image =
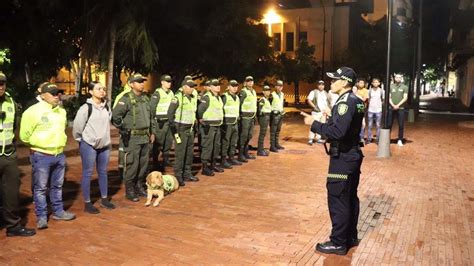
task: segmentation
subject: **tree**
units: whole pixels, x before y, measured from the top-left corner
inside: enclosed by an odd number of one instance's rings
[[[312,82],[316,81],[321,74],[321,69],[317,63],[314,57],[315,46],[307,44],[307,41],[302,41],[296,53],[295,58],[290,58],[284,53],[278,55],[277,60],[278,64],[276,74],[289,83],[293,82],[295,91],[295,103],[298,104],[299,102],[299,82],[302,81]]]

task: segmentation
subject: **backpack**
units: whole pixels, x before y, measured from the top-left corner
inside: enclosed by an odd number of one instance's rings
[[[86,102],[86,103],[88,107],[88,114],[87,119],[85,123],[85,124],[84,128],[86,126],[92,114],[93,108],[92,104],[88,102]],[[106,102],[105,107],[108,112],[110,112],[108,104]]]

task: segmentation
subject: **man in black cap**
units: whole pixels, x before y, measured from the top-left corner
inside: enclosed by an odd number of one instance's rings
[[[171,148],[173,139],[169,126],[167,114],[168,109],[171,102],[174,97],[174,93],[171,89],[172,79],[170,75],[161,75],[161,87],[157,88],[151,97],[150,103],[151,107],[151,115],[153,119],[153,132],[155,136],[155,141],[153,147],[152,156],[155,163],[158,161],[158,156],[161,150],[163,160],[162,167],[163,171],[166,166],[170,166],[169,157],[169,152]]]
[[[152,130],[149,99],[144,93],[144,82],[148,79],[137,73],[130,77],[129,82],[131,91],[123,95],[112,112],[112,124],[120,130],[120,145],[124,151],[124,181],[126,189],[126,199],[136,202],[140,200],[138,196],[146,197],[147,195],[145,188],[145,177],[148,166],[149,154],[149,143],[153,143],[155,137]]]
[[[21,218],[15,214],[18,209],[20,182],[20,173],[17,164],[15,141],[15,129],[18,119],[17,105],[6,91],[6,85],[7,79],[5,74],[0,71],[0,121],[1,125],[0,136],[0,185],[0,194],[2,198],[0,201],[0,217],[6,225],[7,230],[6,234],[10,237],[15,236],[32,236],[36,233],[34,229],[29,229],[20,224]]]
[[[246,76],[244,86],[239,94],[240,104],[240,125],[239,156],[238,160],[242,162],[248,162],[248,159],[255,159],[255,156],[249,154],[249,149],[248,145],[252,137],[253,133],[254,123],[257,111],[257,97],[256,92],[253,88],[254,80],[252,76]]]
[[[270,134],[271,132],[270,140],[271,146],[269,151],[275,152],[279,152],[277,151],[285,148],[279,144],[279,136],[281,129],[283,120],[284,112],[284,106],[285,96],[283,92],[282,93],[283,87],[283,80],[277,80],[275,87],[275,91],[272,91],[270,101],[271,99],[272,110],[270,124]]]
[[[345,255],[350,248],[358,245],[357,225],[359,213],[359,202],[357,191],[360,175],[360,169],[363,157],[359,144],[359,135],[364,114],[364,105],[361,99],[353,94],[352,87],[356,80],[356,74],[351,68],[341,67],[335,72],[326,73],[332,79],[331,90],[339,94],[339,98],[332,110],[332,116],[326,124],[314,120],[312,116],[303,112],[305,124],[310,125],[312,131],[327,137],[331,147],[328,152],[330,156],[329,171],[327,179],[328,201],[329,210],[332,223],[332,230],[329,241],[316,244],[316,250],[323,253]]]
[[[319,80],[317,84],[318,84],[316,89],[312,90],[309,94],[307,98],[307,102],[309,106],[313,108],[311,114],[315,120],[322,123],[326,122],[326,118],[330,115],[330,98],[329,94],[325,91],[325,84],[323,80]],[[324,143],[319,134],[313,133],[310,129],[309,134],[308,145],[312,145],[314,140],[315,134],[317,142],[318,143]]]

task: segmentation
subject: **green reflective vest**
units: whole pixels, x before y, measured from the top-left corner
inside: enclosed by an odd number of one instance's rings
[[[272,111],[274,111],[283,112],[284,104],[284,96],[283,92],[280,92],[280,95],[276,92],[275,91],[271,93],[273,99],[271,104],[272,106]]]
[[[207,95],[209,99],[209,105],[207,109],[203,114],[203,120],[206,124],[216,126],[218,126],[222,124],[224,116],[224,113],[222,99],[218,96],[214,96],[212,92],[208,92],[204,95]]]
[[[15,104],[13,100],[7,92],[5,92],[5,101],[1,105],[1,111],[5,113],[5,120],[1,121],[0,128],[0,147],[1,145],[0,155],[8,156],[14,152],[12,151],[9,153],[5,153],[5,146],[13,144],[14,134],[15,108]]]
[[[261,106],[260,112],[261,116],[263,114],[270,114],[272,110],[272,107],[269,100],[267,98],[263,97],[259,100],[264,102],[263,106]]]
[[[197,103],[197,97],[193,97],[190,99],[182,93],[180,92],[175,95],[175,97],[178,102],[178,108],[176,109],[175,118],[175,122],[178,123],[186,125],[193,125],[195,121],[196,117]]]
[[[112,109],[115,108],[115,107],[121,98],[127,93],[131,91],[131,87],[127,83],[124,87],[123,89],[116,97],[113,104]]]
[[[226,123],[231,124],[235,124],[237,121],[238,116],[239,118],[239,110],[240,100],[238,96],[234,96],[234,97],[228,92],[225,93],[226,97],[226,102],[224,106],[224,117],[226,118],[226,122]],[[227,121],[234,121],[230,123],[227,122]]]
[[[174,97],[174,93],[170,90],[167,92],[162,88],[158,88],[155,93],[158,92],[159,96],[160,96],[159,101],[157,104],[155,112],[157,118],[160,119],[166,119],[167,117],[167,112],[169,108],[171,101]]]
[[[48,103],[44,101],[40,101],[26,110],[22,116],[20,128],[20,139],[31,147],[31,149],[37,151],[48,154],[55,155],[62,153],[67,141],[65,130],[67,124],[66,111],[60,106],[53,107]]]
[[[257,98],[255,90],[251,90],[246,87],[242,88],[242,89],[246,94],[246,96],[241,106],[242,118],[254,118],[257,110]]]

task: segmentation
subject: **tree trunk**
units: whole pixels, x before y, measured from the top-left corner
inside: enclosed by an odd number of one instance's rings
[[[298,105],[299,105],[300,101],[299,96],[299,82],[297,79],[295,82],[294,80],[295,99],[295,104]]]
[[[30,68],[28,62],[25,62],[24,68],[25,74],[25,79],[28,91],[32,90],[31,89],[31,77]]]
[[[89,83],[93,81],[92,76],[91,61],[92,60],[86,60],[86,64],[87,82]]]
[[[107,81],[107,98],[110,103],[112,99],[113,78],[114,74],[114,57],[115,53],[116,35],[116,31],[115,24],[112,24],[110,34],[110,46],[108,62]]]
[[[76,96],[78,97],[81,95],[82,91],[82,83],[83,79],[82,79],[84,68],[84,59],[81,57],[83,56],[79,56],[76,72],[75,70],[76,77],[75,75],[75,88]]]

